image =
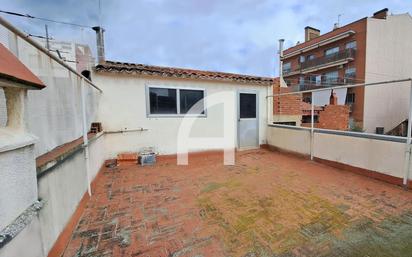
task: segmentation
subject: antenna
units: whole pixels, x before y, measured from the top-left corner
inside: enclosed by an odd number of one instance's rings
[[[340,27],[340,19],[343,14],[338,14],[338,18],[337,23],[338,27]]]
[[[45,24],[45,28],[46,40],[46,48],[50,51],[49,36],[48,32],[48,28],[47,24]]]

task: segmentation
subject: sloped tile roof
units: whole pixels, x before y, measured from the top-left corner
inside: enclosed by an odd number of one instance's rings
[[[164,77],[181,78],[190,79],[213,80],[232,82],[238,82],[248,84],[256,84],[266,86],[272,85],[274,82],[274,78],[245,75],[221,72],[208,71],[189,69],[169,67],[165,67],[149,65],[129,63],[119,62],[107,61],[102,64],[98,64],[95,68],[96,72],[110,72],[125,73],[145,75],[154,76]]]
[[[0,78],[20,84],[21,84],[38,89],[44,88],[45,86],[41,80],[35,75],[21,62],[3,45],[0,42]]]

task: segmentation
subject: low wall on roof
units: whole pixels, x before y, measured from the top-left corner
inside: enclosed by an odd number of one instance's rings
[[[48,170],[43,173],[38,179],[39,198],[44,202],[44,207],[39,211],[40,226],[43,245],[43,251],[45,254],[49,253],[59,236],[68,224],[82,199],[87,196],[88,182],[86,162],[84,157],[86,149],[79,145],[72,152],[64,157],[65,159]],[[89,176],[92,181],[97,175],[104,162],[104,135],[101,134],[91,139],[89,146]]]
[[[267,140],[272,149],[296,153],[303,155],[309,158],[312,149],[314,159],[340,168],[347,169],[366,175],[400,185],[404,176],[405,154],[406,145],[405,147],[406,138],[376,135],[349,132],[318,129],[314,129],[313,145],[311,148],[311,132],[309,128],[277,125],[269,125],[268,128]],[[412,173],[409,173],[409,179],[412,179]]]

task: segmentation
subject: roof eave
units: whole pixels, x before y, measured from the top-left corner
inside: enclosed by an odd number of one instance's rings
[[[18,78],[7,74],[1,73],[0,74],[0,86],[3,87],[18,87],[31,90],[40,90],[46,87],[44,84],[36,83]]]

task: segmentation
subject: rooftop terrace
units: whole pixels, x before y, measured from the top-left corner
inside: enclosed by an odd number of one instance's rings
[[[189,157],[189,166],[177,166],[175,158],[161,157],[156,165],[143,167],[128,163],[110,168],[103,168],[96,182],[94,191],[65,251],[64,256],[351,256],[408,256],[412,250],[412,193],[392,185],[305,159],[261,149],[236,153],[236,166],[223,166],[220,154],[201,154]]]

